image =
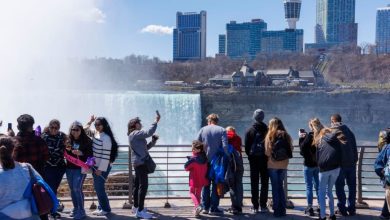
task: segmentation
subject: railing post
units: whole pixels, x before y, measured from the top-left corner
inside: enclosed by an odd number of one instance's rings
[[[166,149],[167,152],[166,157],[166,178],[167,176],[166,181],[166,201],[164,205],[164,208],[171,208],[171,206],[168,200],[169,198],[169,171],[168,167],[169,163],[168,161],[169,155],[169,147],[167,144]]]
[[[369,208],[368,204],[367,203],[363,201],[363,197],[362,195],[363,191],[362,182],[362,171],[363,159],[365,150],[365,146],[361,146],[360,149],[359,156],[358,154],[357,172],[357,202],[356,207],[359,208]]]
[[[123,209],[131,209],[133,205],[132,199],[133,187],[133,176],[132,169],[131,152],[131,148],[129,145],[128,154],[128,161],[129,177],[128,175],[129,180],[128,195],[128,201],[125,202],[123,206]]]

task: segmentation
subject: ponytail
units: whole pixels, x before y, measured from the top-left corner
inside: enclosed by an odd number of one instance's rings
[[[12,157],[12,154],[14,146],[12,139],[8,138],[1,138],[0,141],[0,163],[3,169],[6,170],[14,169],[15,167],[15,163]]]

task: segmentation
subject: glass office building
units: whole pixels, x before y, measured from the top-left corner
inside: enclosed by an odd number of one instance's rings
[[[376,53],[381,54],[390,54],[390,4],[386,7],[377,9],[376,24]]]
[[[245,58],[254,59],[257,53],[261,51],[260,43],[262,34],[263,31],[267,30],[267,24],[261,19],[253,19],[251,22],[237,23],[234,21],[232,21],[226,25],[226,55],[231,58]]]
[[[294,52],[303,53],[303,29],[286,29],[279,31],[266,31],[262,33],[261,46],[261,52],[268,54],[284,52]]]
[[[357,32],[358,26],[355,22],[355,0],[317,0],[316,5],[316,28],[315,26],[316,43],[328,43],[347,44],[355,46],[357,45]]]
[[[176,17],[176,27],[173,31],[173,61],[201,60],[206,57],[206,11],[201,11],[200,13],[196,13],[192,12],[187,13],[177,12]]]
[[[226,51],[226,35],[222,34],[224,35],[219,35],[219,39],[218,46],[219,44],[219,49],[218,53],[222,55],[222,54],[225,55]]]

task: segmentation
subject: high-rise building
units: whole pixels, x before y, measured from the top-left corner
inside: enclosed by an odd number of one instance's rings
[[[226,55],[231,58],[247,58],[251,59],[255,58],[257,53],[261,52],[260,43],[263,30],[264,32],[267,28],[267,24],[261,19],[254,19],[250,22],[238,23],[236,21],[232,21],[226,25]]]
[[[315,26],[316,43],[324,44],[325,43],[344,45],[357,46],[357,30],[358,26],[355,22],[355,0],[317,0],[316,11],[316,28]]]
[[[296,23],[299,19],[300,17],[301,3],[302,5],[301,0],[284,0],[284,6],[285,14],[285,18],[288,23],[289,29],[296,29]]]
[[[220,35],[219,36],[219,49],[218,53],[221,55],[225,55],[226,51],[226,35],[222,34]]]
[[[177,12],[176,17],[176,27],[173,32],[173,61],[201,60],[206,57],[206,11],[202,11],[199,13],[191,12],[187,13]]]
[[[266,31],[262,33],[261,46],[261,52],[267,54],[285,52],[294,52],[303,53],[303,29],[285,29],[287,30],[273,31]]]
[[[390,54],[390,3],[387,7],[379,8],[377,9],[376,24],[376,53],[381,54]]]

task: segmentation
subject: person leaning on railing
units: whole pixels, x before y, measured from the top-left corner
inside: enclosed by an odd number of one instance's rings
[[[152,148],[156,143],[158,137],[157,135],[153,135],[157,129],[157,125],[160,120],[160,116],[158,113],[154,122],[149,129],[145,130],[141,130],[142,128],[141,120],[137,117],[130,120],[128,124],[128,133],[129,143],[131,150],[131,159],[135,172],[135,178],[133,190],[133,194],[134,202],[133,211],[137,218],[150,219],[154,217],[149,213],[148,213],[144,207],[144,203],[147,192],[148,186],[148,169],[145,163],[145,159],[149,156],[148,150]],[[146,139],[150,137],[152,137],[152,141],[148,143]]]
[[[380,177],[383,182],[384,188],[386,188],[386,191],[384,204],[381,213],[380,218],[383,219],[390,219],[389,207],[388,206],[390,197],[389,190],[389,183],[385,180],[384,173],[384,169],[387,163],[390,151],[389,149],[390,139],[390,128],[389,128],[382,131],[380,131],[378,145],[378,149],[380,152],[375,162],[375,171],[379,177]]]

